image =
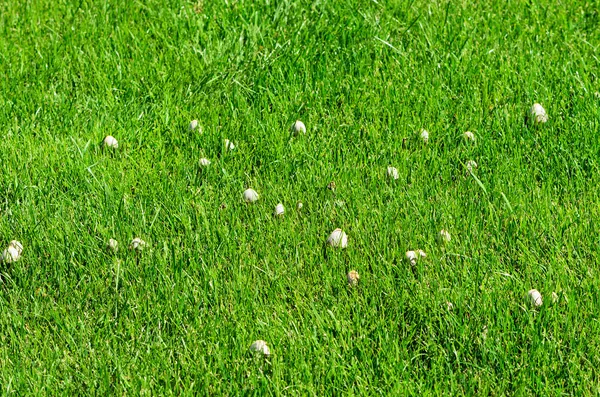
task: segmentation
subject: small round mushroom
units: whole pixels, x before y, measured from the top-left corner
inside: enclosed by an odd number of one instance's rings
[[[528,291],[528,297],[530,301],[530,304],[535,307],[539,307],[542,306],[543,302],[542,296],[540,292],[536,289],[532,289]]]
[[[468,141],[475,142],[476,138],[473,132],[469,131],[465,131],[463,134],[463,138]]]
[[[258,200],[259,198],[259,196],[257,192],[253,189],[251,188],[247,188],[243,193],[243,197],[244,201],[249,202],[247,203],[252,203]]]
[[[109,135],[104,138],[103,143],[104,147],[112,148],[113,149],[117,149],[118,147],[118,141],[113,136]]]
[[[354,287],[354,286],[358,285],[359,280],[360,278],[359,273],[355,270],[351,270],[347,275],[347,280],[350,287]]]
[[[484,341],[485,340],[487,339],[488,329],[487,325],[484,325],[482,331],[481,337]]]
[[[255,340],[251,345],[249,349],[253,354],[261,354],[264,356],[269,356],[270,354],[270,350],[267,344],[268,343],[263,340]]]
[[[411,250],[412,251],[407,251],[405,255],[407,261],[412,265],[416,265],[416,264],[418,257],[416,252]]]
[[[2,261],[6,263],[12,263],[18,261],[20,257],[20,254],[16,247],[12,246],[10,246],[2,252]]]
[[[327,244],[332,247],[339,248],[346,248],[348,244],[348,238],[345,232],[343,232],[341,228],[336,228],[330,235],[327,240]]]
[[[279,216],[283,215],[285,211],[284,207],[282,203],[280,203],[275,207],[274,214],[275,216]]]
[[[423,129],[422,129],[420,133],[420,137],[424,143],[428,143],[429,137],[429,132],[427,130]]]
[[[438,235],[438,243],[443,244],[447,243],[451,241],[451,236],[449,232],[445,230],[441,230]]]
[[[399,174],[398,170],[395,167],[389,166],[387,168],[387,175],[389,179],[398,180],[399,178]]]
[[[300,201],[298,201],[296,205],[296,209],[299,210],[301,210],[303,207],[303,203]]]
[[[229,139],[225,139],[225,148],[230,151],[235,149],[235,145]]]
[[[530,119],[531,119],[533,123],[538,124],[546,123],[548,120],[548,116],[545,110],[542,106],[542,105],[538,103],[534,103],[530,110]]]
[[[206,167],[210,165],[211,163],[211,161],[205,158],[201,158],[199,161],[199,165],[202,167]]]
[[[300,134],[306,134],[306,129],[305,125],[302,121],[298,120],[296,120],[293,124],[291,128],[292,132],[293,135],[296,136]]]
[[[470,160],[466,163],[466,167],[468,171],[472,173],[478,166],[478,165],[474,160]]]
[[[22,243],[16,240],[11,240],[13,241],[10,241],[8,246],[9,248],[11,247],[15,248],[18,253],[19,257],[22,253],[23,249]]]
[[[192,131],[196,130],[197,127],[198,129],[199,124],[198,120],[192,120],[189,125],[189,130]],[[201,132],[201,128],[200,127],[199,132]]]
[[[411,250],[406,252],[405,255],[406,260],[412,265],[416,265],[417,261],[422,258],[425,258],[426,256],[425,252],[419,249],[417,250]]]
[[[138,237],[137,237],[133,239],[130,244],[129,247],[130,250],[138,251],[142,251],[146,246],[146,242],[140,238]]]
[[[118,244],[117,240],[111,238],[108,242],[106,247],[108,252],[116,253],[118,250]]]

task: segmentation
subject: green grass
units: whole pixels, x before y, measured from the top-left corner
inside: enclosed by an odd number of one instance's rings
[[[600,255],[600,156],[599,5],[597,1],[416,2],[408,1],[207,1],[158,0],[136,1],[2,0],[0,12],[0,246],[15,238],[25,245],[21,261],[3,266],[0,293],[0,382],[2,394],[69,395],[111,394],[310,395],[592,395],[600,389]],[[537,129],[525,123],[525,113],[534,102],[543,103],[550,121]],[[347,251],[324,250],[324,240],[338,226],[350,235]],[[248,355],[248,348],[255,339],[266,339],[273,353],[267,361]],[[403,261],[406,250],[425,249],[428,257],[412,268]],[[541,290],[545,304],[535,311],[524,298],[530,288]],[[138,256],[125,248],[138,235],[150,245]],[[296,118],[306,122],[307,135],[291,138],[289,128]],[[262,196],[255,205],[245,205],[240,195],[251,186]],[[117,151],[103,150],[99,144],[108,133],[120,140]],[[449,229],[453,240],[443,248],[434,243],[440,229]],[[347,287],[346,273],[355,268],[361,277],[358,288]],[[119,240],[120,251],[112,256],[104,250],[109,237]],[[385,175],[388,164],[399,168],[400,180],[390,182]],[[462,140],[464,130],[475,131],[477,142],[470,145]],[[199,119],[203,135],[187,130],[191,119]],[[271,216],[278,201],[287,207],[282,219]],[[472,158],[480,165],[471,177],[464,166]],[[427,146],[417,138],[421,127],[431,132]],[[230,153],[223,148],[226,137],[238,146]],[[205,170],[197,165],[201,156],[213,161]]]

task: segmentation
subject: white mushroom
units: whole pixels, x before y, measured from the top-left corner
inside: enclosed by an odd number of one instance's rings
[[[473,132],[469,131],[465,131],[463,134],[463,138],[468,141],[474,142],[476,139],[476,138]]]
[[[234,150],[235,148],[235,146],[232,142],[227,139],[225,139],[225,148],[228,150]]]
[[[530,304],[535,307],[539,307],[542,306],[543,302],[541,293],[536,289],[532,289],[528,291],[528,297],[530,301]]]
[[[395,180],[399,179],[399,174],[398,170],[395,167],[389,166],[387,168],[387,174],[388,178]]]
[[[303,205],[304,204],[300,201],[298,201],[296,205],[297,210],[298,210],[302,209]]]
[[[345,232],[343,232],[341,228],[336,228],[330,235],[327,240],[327,244],[330,246],[337,248],[346,248],[348,244],[348,238]]]
[[[258,193],[254,190],[250,188],[247,188],[243,193],[243,198],[246,202],[251,203],[252,203],[258,200],[260,198],[259,197]]]
[[[211,161],[205,158],[201,158],[199,161],[199,165],[202,167],[206,167],[210,165],[211,163]]]
[[[146,242],[141,239],[142,238],[136,237],[131,242],[128,249],[136,251],[140,251],[144,249],[146,245]]]
[[[269,356],[270,354],[270,350],[267,344],[264,340],[257,340],[252,343],[249,349],[253,354],[259,353],[265,356]]]
[[[420,137],[424,143],[428,143],[429,137],[429,132],[427,130],[423,129],[422,129],[420,133]]]
[[[530,112],[530,116],[532,121],[536,124],[545,123],[548,121],[548,117],[546,112],[542,105],[538,103],[536,103],[531,107]]]
[[[425,258],[426,256],[425,252],[419,249],[414,251],[412,250],[406,252],[405,255],[407,261],[412,265],[416,265],[417,261],[421,258]]]
[[[20,257],[20,254],[17,248],[13,246],[10,246],[2,252],[2,261],[6,263],[12,263],[18,261]]]
[[[357,271],[353,270],[347,274],[347,279],[349,286],[353,287],[357,285],[359,281],[360,277]]]
[[[416,265],[416,264],[418,257],[416,252],[411,250],[406,252],[405,256],[408,262],[412,265]]]
[[[293,135],[296,136],[300,134],[306,134],[306,128],[303,122],[299,120],[296,120],[293,124],[291,128],[292,132]]]
[[[469,172],[473,172],[478,166],[478,165],[474,160],[470,160],[466,163],[466,167]]]
[[[19,257],[22,254],[23,248],[22,244],[18,241],[17,240],[13,240],[11,241],[10,241],[8,246],[9,248],[11,247],[15,248],[18,253]]]
[[[105,137],[103,141],[104,146],[110,148],[114,149],[118,148],[118,142],[113,136],[109,135]]]
[[[110,252],[116,253],[118,250],[118,244],[117,240],[110,238],[112,239],[109,239],[106,249]]]
[[[285,211],[284,207],[282,203],[280,203],[275,207],[274,214],[275,216],[279,216],[283,215]]]
[[[439,234],[438,235],[438,241],[440,244],[444,244],[450,242],[451,240],[451,236],[449,232],[445,230],[441,230]]]
[[[192,120],[189,125],[189,129],[190,131],[194,131],[199,125],[199,124],[198,120]],[[199,130],[201,133],[201,128]]]

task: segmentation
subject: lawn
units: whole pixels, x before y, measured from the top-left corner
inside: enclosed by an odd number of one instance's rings
[[[0,250],[16,239],[24,245],[20,260],[0,266],[0,385],[2,395],[439,395],[593,395],[600,391],[600,80],[600,4],[596,1],[508,1],[160,0],[0,0]],[[348,234],[347,249],[328,247],[325,242],[336,227]],[[526,115],[536,101],[547,110],[548,123],[531,124]],[[250,354],[249,347],[256,340],[266,340],[271,355]],[[534,307],[526,295],[532,288],[540,291],[544,304]],[[428,255],[410,264],[404,253],[419,248]],[[256,203],[245,203],[242,193],[249,187],[259,194]],[[147,243],[142,251],[127,249],[136,236]],[[290,132],[296,119],[305,122],[306,134]],[[101,145],[107,134],[118,140],[118,149]],[[348,285],[347,272],[358,271],[358,285]],[[450,242],[437,243],[441,229],[450,232]],[[105,249],[111,237],[120,244],[116,253]],[[387,177],[388,166],[396,167],[399,179]],[[283,216],[272,215],[279,202],[286,208]],[[426,144],[419,135],[424,128],[430,134]],[[464,131],[474,132],[475,142],[464,138]]]

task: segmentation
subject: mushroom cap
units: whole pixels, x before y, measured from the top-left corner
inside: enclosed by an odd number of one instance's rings
[[[16,240],[13,240],[9,242],[9,247],[14,247],[17,251],[19,255],[21,255],[23,250],[23,246],[22,246],[21,242],[20,242]]]
[[[10,246],[2,252],[2,261],[6,263],[12,263],[18,261],[20,257],[20,254],[18,250],[14,246]]]
[[[255,340],[251,345],[249,349],[251,352],[256,353],[261,353],[266,356],[270,356],[270,350],[267,344],[268,343],[263,340]]]
[[[234,150],[235,148],[235,147],[234,143],[229,140],[230,139],[225,139],[225,148],[229,150]]]
[[[346,248],[348,244],[348,238],[345,232],[343,232],[341,228],[336,228],[330,235],[327,240],[327,244],[330,246],[337,248]]]
[[[533,122],[537,124],[544,123],[548,122],[548,117],[546,112],[542,105],[538,103],[534,103],[530,110],[530,115]]]
[[[274,214],[275,216],[279,216],[284,214],[285,210],[285,209],[282,203],[280,203],[275,207]]]
[[[540,292],[536,289],[532,289],[528,291],[528,296],[532,305],[536,307],[542,306],[543,302],[542,296]]]
[[[348,284],[351,286],[356,286],[358,283],[360,279],[359,273],[355,270],[350,270],[352,271],[348,272],[347,277]]]
[[[115,252],[119,251],[118,250],[118,241],[114,239],[110,238],[108,242],[106,247],[108,251]]]
[[[300,120],[296,120],[293,124],[291,128],[293,135],[297,136],[298,135],[301,133],[302,134],[306,134],[306,128],[305,124],[301,121]]]
[[[450,242],[451,240],[451,236],[449,232],[443,229],[439,232],[438,237],[438,241],[442,243]]]
[[[408,262],[409,262],[413,265],[417,263],[416,262],[418,258],[418,254],[414,251],[410,250],[412,251],[407,251],[405,254],[405,256]]]
[[[103,141],[104,146],[112,148],[118,148],[118,141],[113,136],[109,135],[105,137]]]
[[[259,199],[259,195],[258,194],[254,189],[250,188],[247,188],[243,193],[243,198],[246,202],[251,203],[252,203],[258,200]]]
[[[146,242],[140,238],[138,237],[137,237],[133,239],[130,244],[129,247],[130,250],[140,251],[144,249],[146,245]]]
[[[469,131],[465,131],[463,134],[464,139],[472,141],[475,141],[476,139],[476,138],[473,132]]]
[[[478,165],[474,160],[470,160],[466,163],[466,167],[468,170],[469,171],[473,172],[478,166]]]

